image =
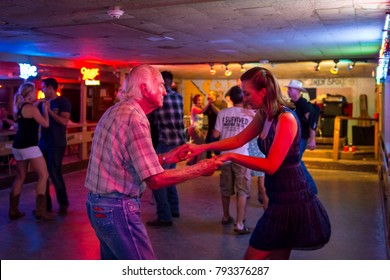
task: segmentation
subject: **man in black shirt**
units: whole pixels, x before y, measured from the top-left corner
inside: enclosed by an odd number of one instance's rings
[[[301,131],[300,154],[301,164],[307,179],[313,192],[317,195],[318,191],[316,185],[312,177],[308,171],[302,159],[303,154],[307,147],[313,151],[316,147],[315,137],[318,119],[314,117],[314,112],[312,108],[312,104],[305,99],[301,96],[301,92],[307,92],[307,90],[302,87],[302,82],[297,80],[291,80],[288,86],[288,94],[292,101],[296,107],[295,111],[300,121],[301,127]]]
[[[71,103],[67,98],[57,95],[58,83],[54,78],[47,78],[42,81],[42,90],[45,94],[45,98],[50,101],[49,116],[49,121],[50,123],[48,128],[41,127],[41,137],[39,141],[39,146],[45,158],[51,180],[55,188],[58,203],[60,207],[59,212],[60,215],[66,215],[69,204],[67,192],[64,180],[62,174],[62,162],[65,154],[66,146],[66,127],[70,118],[71,110]],[[49,183],[47,183],[46,197],[47,199],[47,210],[51,212],[52,204],[49,188]]]

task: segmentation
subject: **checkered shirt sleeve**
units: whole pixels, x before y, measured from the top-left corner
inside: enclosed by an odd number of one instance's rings
[[[109,193],[115,191],[129,195],[139,195],[143,180],[164,171],[159,163],[158,158],[153,147],[151,139],[149,123],[145,114],[136,102],[131,102],[127,101],[118,103],[106,111],[99,122],[94,133],[92,146],[85,184],[87,188],[96,193]]]

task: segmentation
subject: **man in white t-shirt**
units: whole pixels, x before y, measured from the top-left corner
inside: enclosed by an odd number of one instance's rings
[[[238,234],[247,234],[251,231],[244,225],[247,199],[249,197],[250,189],[250,170],[233,162],[227,162],[222,165],[221,170],[220,184],[223,213],[222,224],[230,224],[234,221],[230,214],[229,208],[230,204],[230,199],[232,195],[236,194],[237,203],[237,210],[234,231]],[[214,129],[213,134],[215,138],[225,139],[236,135],[242,131],[252,120],[254,116],[254,112],[250,110],[243,108],[243,92],[239,86],[234,86],[229,91],[229,96],[235,106],[224,109],[219,112]],[[221,153],[231,152],[248,155],[248,144],[246,144],[241,147],[236,149],[223,152]]]

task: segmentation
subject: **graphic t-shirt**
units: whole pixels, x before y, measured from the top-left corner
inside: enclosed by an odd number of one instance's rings
[[[221,110],[218,114],[215,126],[215,130],[219,131],[221,134],[220,140],[225,139],[236,135],[246,128],[248,124],[252,121],[255,114],[254,111],[238,107],[232,107],[225,109]],[[245,155],[248,155],[248,144],[245,144],[239,148],[232,150],[222,152],[222,153],[231,152],[237,153]]]

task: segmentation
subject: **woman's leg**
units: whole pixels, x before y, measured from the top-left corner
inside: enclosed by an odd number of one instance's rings
[[[36,194],[39,195],[44,195],[46,190],[46,183],[48,179],[49,176],[46,163],[44,158],[45,157],[41,156],[40,157],[32,159],[30,159],[30,162],[32,167],[37,174],[38,176],[38,180],[36,190]]]
[[[21,194],[23,184],[25,180],[27,172],[28,162],[27,160],[20,160],[16,161],[16,177],[12,187],[12,192],[11,190],[12,195],[16,196]]]
[[[268,200],[269,202],[268,195],[267,197],[264,181],[265,177],[263,176],[259,176],[258,179],[258,199],[260,203],[260,198],[262,203],[261,203],[264,210],[267,209],[268,205]]]
[[[25,213],[20,212],[18,207],[19,203],[19,200],[22,189],[23,184],[26,177],[27,171],[28,161],[17,161],[16,166],[16,177],[11,190],[10,197],[9,218],[12,220],[16,220],[21,218],[25,216]]]

